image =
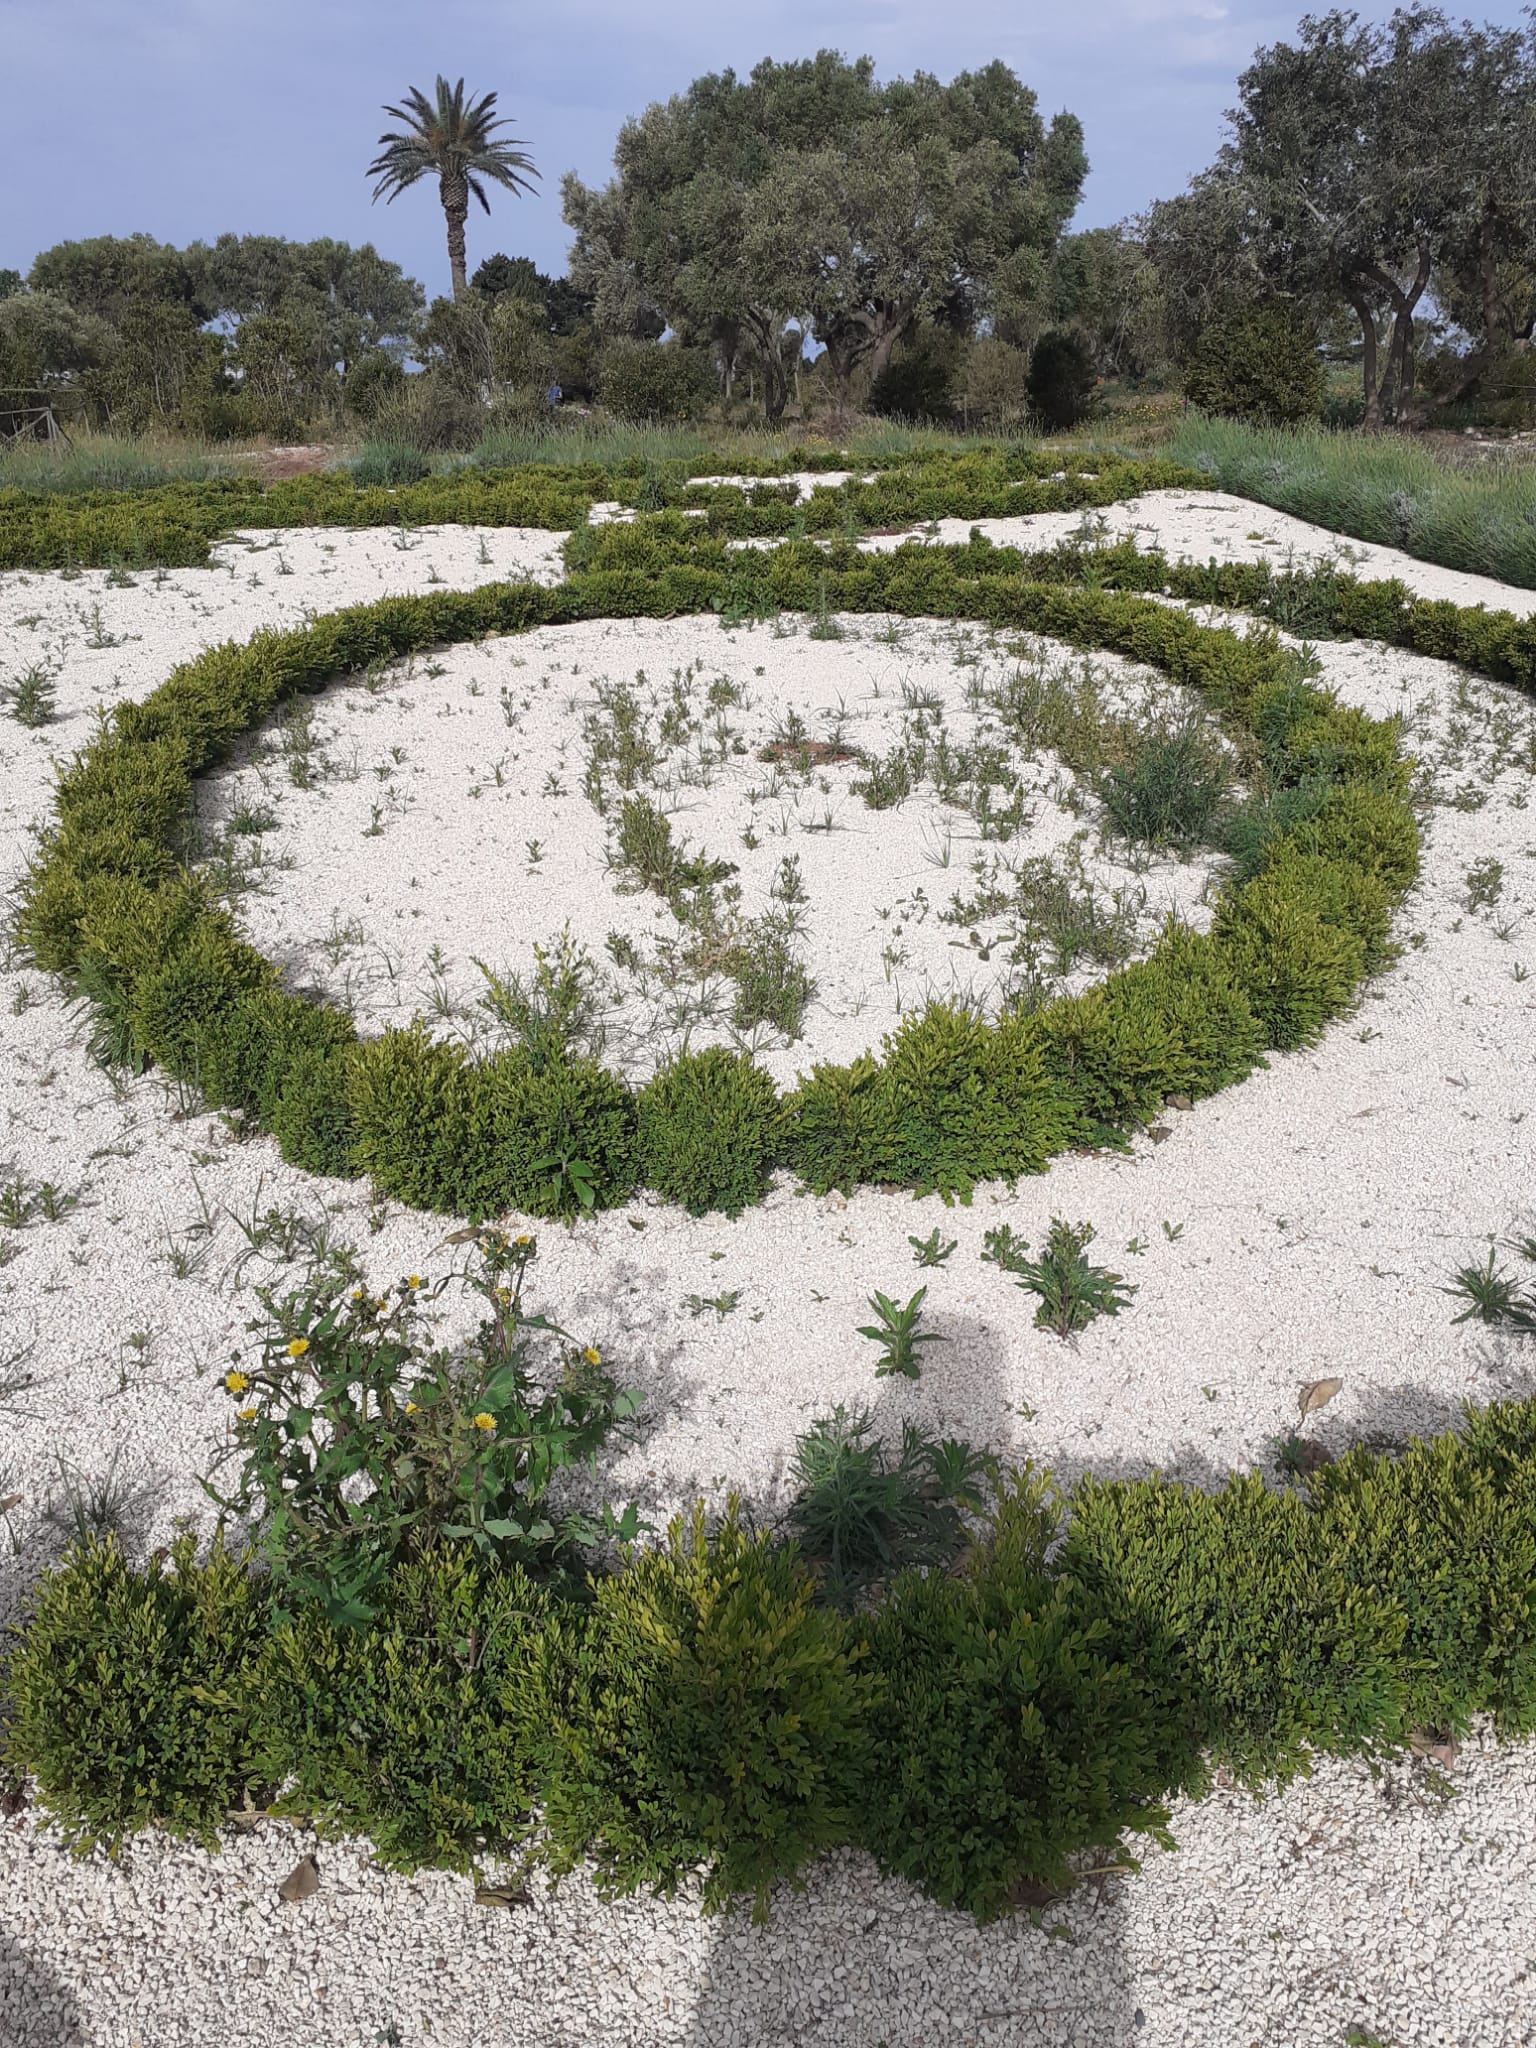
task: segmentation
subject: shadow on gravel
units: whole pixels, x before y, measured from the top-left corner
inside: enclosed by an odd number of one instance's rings
[[[20,1944],[9,1930],[0,1927],[0,2043],[5,2048],[90,2048],[90,2039],[85,2030],[73,1997],[30,1949]]]

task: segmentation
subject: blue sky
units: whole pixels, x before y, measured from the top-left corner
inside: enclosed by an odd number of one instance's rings
[[[544,176],[536,198],[495,197],[490,219],[473,211],[469,263],[499,248],[560,271],[568,240],[559,216],[558,179],[568,167],[600,182],[621,120],[707,71],[832,48],[873,56],[883,77],[925,69],[945,78],[999,56],[1036,90],[1045,113],[1068,107],[1084,121],[1092,171],[1078,226],[1108,223],[1180,188],[1213,154],[1238,73],[1258,44],[1287,38],[1298,14],[1253,0],[1091,0],[1089,5],[1022,5],[1014,0],[781,0],[769,18],[713,0],[523,0],[186,0],[2,0],[0,22],[12,86],[0,135],[0,263],[25,270],[36,250],[66,238],[140,230],[179,244],[226,230],[373,241],[437,293],[448,286],[441,215],[428,185],[374,207],[363,172],[385,121],[380,106],[441,71],[497,93]]]

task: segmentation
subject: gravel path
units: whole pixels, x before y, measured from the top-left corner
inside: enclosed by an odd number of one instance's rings
[[[785,1187],[734,1225],[649,1204],[542,1237],[536,1294],[646,1390],[653,1428],[612,1477],[652,1512],[732,1484],[771,1507],[797,1430],[840,1399],[1034,1454],[1061,1471],[1171,1469],[1192,1478],[1270,1459],[1304,1381],[1337,1372],[1345,1390],[1310,1427],[1334,1446],[1445,1427],[1461,1403],[1536,1389],[1536,1347],[1450,1324],[1446,1274],[1532,1213],[1531,1073],[1536,1062],[1536,716],[1528,699],[1392,650],[1339,644],[1321,654],[1346,700],[1404,717],[1428,796],[1425,878],[1399,920],[1405,951],[1352,1020],[1115,1158],[1063,1160],[1045,1177],[957,1211],[874,1192],[819,1202]],[[383,1878],[351,1850],[323,1849],[320,1895],[280,1908],[274,1890],[303,1844],[271,1825],[212,1859],[150,1840],[78,1866],[30,1812],[0,1822],[0,2041],[7,2048],[179,2048],[179,2044],[565,2043],[1149,2043],[1214,2048],[1371,2041],[1501,2048],[1536,2039],[1536,1905],[1523,1865],[1536,1825],[1536,1748],[1464,1753],[1444,1805],[1424,1765],[1385,1775],[1336,1764],[1266,1805],[1223,1793],[1175,1819],[1181,1850],[1042,1915],[979,1931],[847,1857],[827,1863],[804,1896],[777,1901],[769,1928],[698,1920],[692,1900],[601,1905],[579,1881],[511,1912],[476,1908],[461,1880]],[[100,1479],[114,1456],[129,1533],[146,1545],[204,1506],[195,1484],[228,1414],[218,1377],[275,1262],[247,1261],[241,1224],[278,1205],[355,1241],[371,1277],[441,1269],[444,1221],[370,1205],[366,1188],[296,1174],[264,1139],[239,1143],[152,1078],[115,1085],[88,1063],[74,1019],[35,972],[0,962],[0,1174],[80,1198],[58,1218],[0,1230],[0,1363],[21,1352],[0,1402],[0,1495],[22,1492],[0,1560],[0,1621],[48,1551],[61,1462]],[[282,534],[224,552],[225,567],[112,586],[103,574],[0,577],[0,679],[57,652],[60,720],[33,733],[0,719],[0,876],[8,887],[48,809],[53,763],[90,737],[95,703],[144,694],[199,645],[395,590],[480,582],[515,567],[550,576],[558,536],[440,532],[405,553],[381,534]],[[983,1231],[1001,1220],[1038,1239],[1050,1214],[1093,1219],[1104,1255],[1140,1285],[1134,1311],[1064,1347],[1035,1329],[1007,1277],[979,1260]],[[1255,506],[1167,493],[1111,512],[1194,557],[1329,546],[1331,538]],[[929,1280],[934,1346],[919,1386],[873,1382],[859,1324],[868,1292],[918,1286],[909,1239],[937,1227],[959,1248]],[[1370,568],[1467,602],[1480,581],[1396,559]],[[764,628],[718,637],[748,674],[775,646]],[[386,834],[370,841],[380,902],[406,894]],[[1077,522],[1046,519],[993,525],[1039,545]],[[1496,900],[1469,909],[1469,872],[1499,863]],[[686,1298],[732,1294],[734,1312],[694,1314]],[[1483,585],[1520,610],[1536,598]]]

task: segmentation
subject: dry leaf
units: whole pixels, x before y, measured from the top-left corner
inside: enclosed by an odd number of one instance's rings
[[[1016,1882],[1009,1894],[1011,1903],[1017,1908],[1022,1908],[1028,1911],[1039,1911],[1063,1897],[1062,1889],[1032,1877],[1025,1877]]]
[[[284,1903],[294,1903],[313,1896],[319,1890],[319,1873],[317,1859],[312,1853],[301,1858],[291,1873],[278,1888],[278,1896]]]
[[[1329,1377],[1306,1384],[1300,1389],[1300,1415],[1303,1420],[1310,1414],[1327,1405],[1341,1390],[1343,1382],[1341,1378]]]
[[[518,1885],[495,1886],[481,1885],[475,1888],[474,1899],[477,1905],[488,1907],[511,1908],[532,1904],[531,1896],[525,1887]]]
[[[1333,1462],[1333,1456],[1324,1445],[1314,1440],[1293,1439],[1296,1468],[1301,1475],[1310,1474]]]
[[[1146,1136],[1155,1144],[1159,1144],[1165,1141],[1172,1135],[1170,1127],[1163,1125],[1154,1125],[1147,1128]]]
[[[1459,1743],[1449,1732],[1441,1729],[1418,1730],[1411,1736],[1410,1745],[1414,1755],[1432,1760],[1447,1770],[1454,1764],[1459,1754]]]
[[[1180,1111],[1191,1111],[1193,1107],[1192,1099],[1187,1095],[1182,1093],[1169,1094],[1165,1099],[1165,1106]]]
[[[21,1503],[23,1496],[20,1492],[14,1492],[0,1499],[0,1513],[8,1512],[13,1508]]]

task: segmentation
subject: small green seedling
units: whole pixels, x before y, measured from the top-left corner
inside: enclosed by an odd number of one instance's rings
[[[875,1377],[900,1375],[915,1380],[921,1376],[917,1352],[920,1345],[945,1341],[938,1333],[922,1331],[919,1327],[927,1289],[918,1290],[904,1306],[898,1307],[893,1300],[877,1291],[868,1300],[877,1320],[875,1324],[860,1327],[858,1333],[881,1346],[881,1355],[875,1369]]]
[[[957,1248],[958,1240],[942,1241],[937,1225],[926,1240],[910,1235],[908,1241],[915,1251],[915,1261],[920,1267],[929,1268],[942,1266]]]

